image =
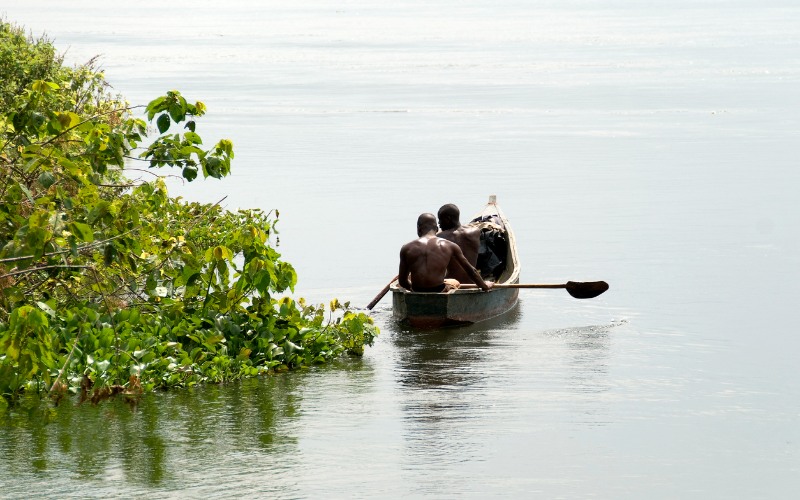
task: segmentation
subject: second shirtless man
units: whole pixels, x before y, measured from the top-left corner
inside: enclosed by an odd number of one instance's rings
[[[464,256],[472,267],[476,268],[480,243],[480,229],[473,226],[462,226],[460,222],[460,212],[457,206],[453,204],[446,204],[441,207],[438,212],[438,219],[441,230],[436,236],[456,243],[462,251]],[[478,283],[460,266],[452,262],[447,271],[447,277],[455,279],[461,283]]]

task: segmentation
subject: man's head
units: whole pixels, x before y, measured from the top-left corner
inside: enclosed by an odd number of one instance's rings
[[[418,217],[417,226],[417,230],[418,236],[422,236],[432,231],[436,231],[437,227],[436,222],[436,218],[433,214],[429,213],[423,213]]]
[[[441,207],[438,212],[439,226],[442,230],[447,230],[460,226],[459,216],[460,218],[460,212],[458,208],[455,204],[446,204]]]

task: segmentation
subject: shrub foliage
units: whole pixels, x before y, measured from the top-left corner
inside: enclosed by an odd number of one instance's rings
[[[255,209],[231,212],[215,204],[190,203],[169,196],[159,168],[175,168],[187,182],[201,176],[219,179],[229,174],[234,153],[231,141],[224,139],[207,148],[196,128],[206,109],[202,102],[191,102],[173,90],[145,105],[141,119],[121,97],[114,95],[93,62],[73,68],[63,66],[50,41],[27,38],[21,29],[0,20],[0,173],[0,393],[11,401],[28,388],[58,396],[72,390],[94,401],[119,393],[132,397],[151,389],[225,381],[325,362],[346,352],[360,354],[378,332],[371,318],[333,300],[328,308],[289,298],[298,278],[292,266],[282,260],[270,242],[279,214]]]

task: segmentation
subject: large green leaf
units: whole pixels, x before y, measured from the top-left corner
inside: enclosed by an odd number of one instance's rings
[[[170,125],[170,118],[168,114],[164,113],[165,114],[160,115],[157,121],[157,125],[159,132],[163,134],[169,129]]]
[[[89,225],[84,223],[78,222],[73,222],[68,225],[70,231],[75,237],[81,241],[86,242],[90,242],[94,241],[94,237],[92,229]]]

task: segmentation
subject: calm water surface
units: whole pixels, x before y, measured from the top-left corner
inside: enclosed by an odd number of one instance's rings
[[[300,272],[299,294],[316,301],[337,298],[365,305],[395,272],[399,246],[414,237],[416,215],[453,201],[469,216],[495,193],[518,233],[523,282],[606,279],[612,290],[592,301],[575,301],[562,291],[524,291],[518,308],[496,321],[467,328],[425,333],[406,332],[392,323],[389,299],[373,313],[384,333],[361,360],[241,384],[149,395],[133,410],[120,401],[92,407],[27,403],[0,416],[0,497],[131,496],[317,498],[324,497],[791,498],[800,486],[800,375],[796,284],[800,276],[799,170],[800,116],[800,6],[791,1],[433,1],[168,2],[0,1],[0,15],[53,38],[70,62],[83,62],[99,53],[109,81],[133,103],[142,104],[171,88],[207,103],[209,111],[198,126],[206,141],[227,136],[237,147],[232,177],[172,186],[173,193],[202,201],[281,210],[280,251]]]

